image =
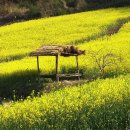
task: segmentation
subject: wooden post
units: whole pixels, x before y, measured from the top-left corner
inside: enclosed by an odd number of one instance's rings
[[[39,61],[39,57],[37,55],[37,65],[38,75],[38,79],[40,82],[40,74]]]
[[[57,82],[59,82],[58,69],[58,54],[56,57],[56,78]]]
[[[80,80],[79,68],[78,57],[77,55],[76,58],[76,62],[78,75],[79,75],[78,78]]]

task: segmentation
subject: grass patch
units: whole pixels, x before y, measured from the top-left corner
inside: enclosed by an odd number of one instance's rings
[[[130,107],[129,100],[130,89],[129,85],[130,81],[130,76],[128,75],[126,76],[121,76],[115,79],[97,80],[91,83],[76,87],[67,88],[47,94],[44,93],[44,95],[40,97],[36,97],[32,99],[28,98],[27,100],[20,102],[13,103],[9,106],[5,107],[0,107],[0,113],[1,111],[0,120],[0,130],[9,130],[13,128],[15,130],[30,130],[36,129],[40,130],[45,129],[84,129],[82,130],[90,129],[94,130],[107,129],[114,129],[118,130],[123,129],[129,130],[129,119],[130,121],[129,112]]]
[[[0,35],[0,43],[1,41],[0,48],[0,59],[7,59],[13,55],[14,56],[24,55],[29,53],[31,51],[42,45],[47,44],[75,44],[83,42],[92,40],[98,38],[103,35],[107,33],[107,28],[112,25],[116,25],[118,19],[125,19],[130,16],[129,15],[130,9],[128,8],[118,8],[114,9],[110,9],[95,11],[86,12],[77,14],[62,16],[51,18],[46,19],[34,20],[28,22],[18,23],[8,26],[1,27],[0,30],[1,34]]]

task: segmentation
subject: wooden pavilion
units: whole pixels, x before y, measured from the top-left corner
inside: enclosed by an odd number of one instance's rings
[[[85,52],[85,51],[80,50],[77,48],[71,45],[60,46],[58,45],[50,45],[46,46],[43,46],[30,53],[30,56],[36,56],[37,58],[37,63],[38,75],[39,79],[40,77],[47,78],[56,78],[57,81],[59,81],[59,78],[62,77],[67,77],[65,78],[74,77],[78,77],[79,81],[80,80],[81,74],[79,73],[79,69],[78,56],[86,53]],[[71,74],[59,74],[58,71],[58,60],[59,56],[68,57],[72,56],[76,57],[76,63],[77,73]],[[40,74],[39,58],[39,56],[52,56],[56,57],[56,73],[54,74],[50,74],[46,75]]]

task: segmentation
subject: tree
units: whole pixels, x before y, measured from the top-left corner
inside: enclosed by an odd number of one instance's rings
[[[88,52],[87,50],[87,54],[89,57],[96,65],[99,69],[100,73],[99,71],[100,75],[100,78],[104,78],[105,70],[107,67],[112,68],[112,66],[118,66],[123,60],[122,56],[120,55],[118,55],[113,52],[111,51],[113,50],[109,50],[107,49],[102,48],[97,51],[91,50],[91,48]]]

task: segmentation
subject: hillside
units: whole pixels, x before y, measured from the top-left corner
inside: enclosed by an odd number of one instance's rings
[[[97,52],[102,48],[104,51],[104,55],[112,48],[112,52],[115,53],[114,51],[121,52],[124,47],[126,53],[121,53],[122,57],[125,55],[124,60],[128,60],[127,58],[129,55],[129,34],[128,32],[129,26],[125,25],[124,28],[120,28],[121,25],[127,23],[129,20],[130,8],[120,8],[118,9],[110,9],[88,12],[71,15],[62,16],[51,18],[46,19],[34,20],[27,22],[19,23],[7,26],[1,27],[0,30],[1,34],[0,35],[0,43],[1,41],[0,48],[1,48],[0,55],[0,65],[1,81],[0,92],[2,96],[7,95],[12,95],[12,91],[15,89],[19,94],[24,93],[23,90],[25,90],[25,93],[31,93],[30,90],[38,88],[35,87],[36,79],[35,81],[36,71],[36,59],[34,58],[28,57],[29,52],[33,51],[40,46],[46,44],[71,44],[76,45],[86,50],[86,52],[91,49]],[[88,54],[87,54],[79,59],[81,72],[83,72],[84,78],[96,78],[99,76],[100,72],[99,68],[95,62],[94,64],[94,59],[90,58]],[[61,57],[60,61],[60,74],[64,71],[69,71],[73,72],[74,71],[75,62],[73,58],[69,58],[70,63],[69,63]],[[114,65],[114,71],[110,73],[109,69],[112,67],[105,67],[105,74],[106,76],[120,73],[124,73],[125,70],[129,72],[129,67],[128,62],[124,62],[122,66],[126,67],[124,68],[118,67],[118,71]],[[43,58],[46,64],[42,67],[43,73],[54,72],[54,68],[55,64],[52,58]],[[118,27],[120,29],[117,34],[111,36],[109,33],[114,33],[114,29],[117,31]],[[7,91],[8,86],[10,86],[10,90]],[[42,65],[42,57],[40,61]],[[127,38],[123,36],[126,34]],[[102,50],[100,53],[103,54]]]
[[[1,0],[0,3],[0,26],[10,24],[15,22],[24,21],[32,19],[36,19],[39,18],[56,16],[65,14],[69,14],[79,12],[91,10],[108,8],[113,7],[121,7],[128,6],[130,5],[130,1],[128,0],[92,0],[94,1],[90,0]]]
[[[60,129],[93,130],[109,129],[114,130],[129,130],[130,128],[129,121],[130,123],[130,86],[130,52],[130,8],[126,7],[124,8],[112,8],[86,12],[74,14],[28,21],[0,27],[0,97],[9,99],[20,100],[18,101],[10,102],[0,105],[0,130],[44,130]],[[36,59],[27,55],[32,51],[42,45],[49,45],[47,44],[68,45],[66,44],[74,45],[77,47],[86,51],[86,55],[80,56],[79,61],[80,71],[83,75],[82,79],[88,82],[81,85],[67,87],[59,83],[55,86],[51,86],[51,88],[43,88],[44,84],[40,86],[38,84],[37,76]],[[60,73],[75,72],[75,60],[73,57],[64,59],[63,57],[59,60],[60,66],[59,71]],[[46,57],[40,58],[41,72],[46,73],[54,73],[54,69],[55,65],[54,58]],[[35,97],[35,93],[34,90],[43,94]],[[44,83],[48,82],[52,83],[54,81],[48,80],[43,80]],[[27,98],[24,101],[23,98]]]

